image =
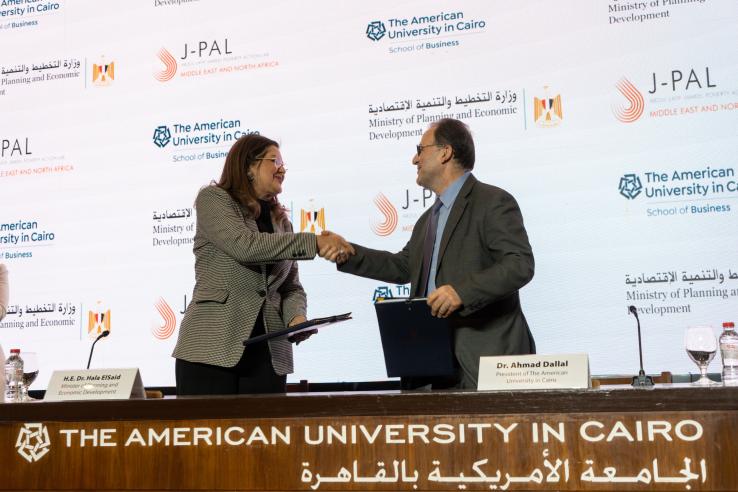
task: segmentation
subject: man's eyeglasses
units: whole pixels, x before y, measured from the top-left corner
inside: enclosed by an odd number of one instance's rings
[[[272,161],[276,169],[277,168],[284,168],[284,170],[288,170],[286,169],[284,161],[280,158],[273,157],[269,158],[267,157],[263,157],[265,158],[261,158],[258,160],[263,160]]]
[[[441,147],[445,146],[445,144],[441,144],[435,143],[434,144],[422,145],[416,145],[417,156],[420,156],[424,148],[435,146],[437,147]]]

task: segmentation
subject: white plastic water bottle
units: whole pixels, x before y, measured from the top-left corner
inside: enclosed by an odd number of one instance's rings
[[[6,385],[5,394],[5,402],[16,402],[21,401],[21,388],[23,376],[23,362],[20,356],[20,349],[10,349],[10,355],[6,361],[4,369]]]
[[[736,333],[734,323],[732,322],[725,322],[723,325],[723,332],[719,338],[719,342],[721,353],[723,367],[722,374],[722,380],[724,385],[734,385],[738,386],[738,333]]]

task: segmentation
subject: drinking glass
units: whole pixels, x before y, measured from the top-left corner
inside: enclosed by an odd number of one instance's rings
[[[717,341],[711,326],[691,326],[686,330],[684,339],[685,347],[690,358],[698,365],[701,375],[700,379],[692,384],[703,386],[717,384],[707,377],[707,369],[709,364],[716,354],[717,348]]]
[[[28,389],[35,380],[39,371],[38,355],[34,352],[21,352],[20,356],[24,364],[21,388],[21,394],[20,401],[30,401],[35,400],[28,395]]]

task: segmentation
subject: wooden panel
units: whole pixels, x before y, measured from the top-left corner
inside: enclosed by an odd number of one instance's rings
[[[500,393],[345,395],[321,398],[324,408],[318,412],[314,397],[262,397],[269,402],[295,406],[291,415],[276,406],[247,417],[184,418],[175,411],[156,418],[130,418],[137,406],[144,415],[156,401],[124,402],[129,418],[97,420],[58,418],[48,410],[61,408],[56,404],[0,405],[0,490],[499,490],[738,490],[738,410],[707,410],[736,391],[722,387],[694,406],[705,410],[665,411],[659,400],[675,399],[674,391],[550,392],[537,396],[548,401],[547,413],[503,413],[494,406],[495,399],[508,397]],[[561,412],[551,405],[558,397],[592,394],[604,399],[637,393],[652,402],[641,402],[641,411]],[[205,403],[216,409],[232,401],[264,403],[261,396],[238,399],[181,399],[176,407],[182,415]],[[477,402],[473,411],[440,414],[432,412],[432,402],[445,400],[451,396],[459,404],[465,399]],[[374,415],[340,415],[348,404],[374,397]],[[405,415],[386,414],[388,400],[414,409]],[[16,420],[7,414],[24,408],[38,418]],[[300,401],[316,412],[334,415],[300,416]],[[87,407],[107,406],[110,402],[87,402]],[[485,412],[480,409],[482,400],[488,402]],[[254,414],[244,406],[243,413]]]
[[[51,416],[60,421],[85,421],[171,418],[176,419],[240,418],[315,416],[414,415],[450,415],[474,413],[553,413],[642,411],[652,409],[669,411],[738,410],[738,387],[701,387],[684,384],[659,385],[649,390],[633,389],[627,386],[594,390],[561,390],[480,392],[468,391],[363,393],[265,395],[261,396],[241,395],[234,396],[167,398],[143,402],[135,400],[119,401],[36,403],[29,405],[0,405],[0,422],[42,420]]]

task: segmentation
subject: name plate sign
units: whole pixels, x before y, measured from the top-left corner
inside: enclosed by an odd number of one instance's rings
[[[589,388],[590,382],[589,366],[587,354],[559,354],[555,355],[529,355],[481,357],[478,384],[478,390],[503,390]]]
[[[54,371],[45,394],[44,401],[87,400],[116,399],[145,398],[145,392],[138,368],[122,369],[69,370]]]

